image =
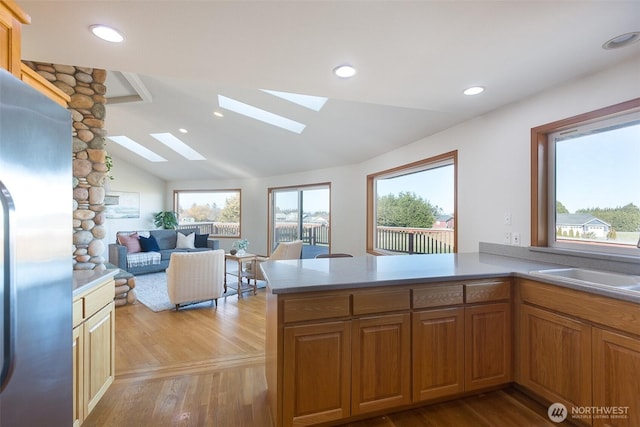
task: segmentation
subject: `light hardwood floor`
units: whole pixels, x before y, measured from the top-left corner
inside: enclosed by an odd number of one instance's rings
[[[84,423],[85,427],[207,426],[224,427],[271,427],[271,421],[266,396],[266,384],[264,376],[265,292],[262,288],[255,297],[248,292],[241,298],[234,296],[219,299],[217,308],[211,307],[154,313],[140,303],[116,309],[116,381]],[[556,426],[546,418],[546,408],[513,389],[508,389],[353,423],[344,426],[354,427],[491,426],[499,427]]]

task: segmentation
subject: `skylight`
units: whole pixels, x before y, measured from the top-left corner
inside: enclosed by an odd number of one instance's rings
[[[284,117],[241,102],[218,94],[218,102],[220,107],[237,113],[263,122],[299,134],[305,129],[306,125]]]
[[[110,136],[107,138],[116,143],[140,156],[152,162],[163,162],[167,160],[143,146],[126,136]]]
[[[320,111],[328,100],[328,98],[324,97],[297,94],[293,93],[274,91],[273,90],[261,89],[262,91],[296,104],[315,111]]]
[[[151,136],[168,147],[184,157],[189,160],[206,160],[204,156],[197,152],[171,133],[152,133]]]

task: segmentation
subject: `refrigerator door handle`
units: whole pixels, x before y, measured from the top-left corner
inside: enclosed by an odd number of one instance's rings
[[[0,374],[0,392],[4,390],[10,379],[14,364],[15,354],[15,350],[14,287],[14,279],[13,275],[14,267],[14,244],[12,231],[13,213],[15,209],[12,197],[5,185],[0,180],[0,201],[2,212],[2,248],[0,252],[3,264],[2,270],[2,283],[0,303],[2,306],[2,315],[0,321],[0,325],[2,337],[2,364]]]

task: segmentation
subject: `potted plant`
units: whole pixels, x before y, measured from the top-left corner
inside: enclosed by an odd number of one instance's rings
[[[233,243],[233,249],[237,250],[237,254],[240,255],[244,255],[249,245],[249,241],[246,239],[240,239]]]
[[[154,222],[155,226],[165,229],[176,229],[178,225],[177,217],[175,212],[171,211],[160,211],[154,215]]]

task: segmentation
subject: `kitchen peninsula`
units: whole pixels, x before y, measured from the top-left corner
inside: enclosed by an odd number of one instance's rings
[[[276,426],[333,425],[502,387],[515,383],[534,396],[549,402],[562,402],[568,407],[601,405],[634,406],[638,404],[626,396],[640,380],[640,374],[629,368],[640,361],[640,296],[541,279],[529,275],[529,271],[559,267],[557,265],[482,253],[342,258],[268,262],[261,265],[268,282],[267,304],[266,373],[272,415]],[[619,347],[614,358],[605,351],[613,341]],[[639,421],[638,407],[626,425]],[[580,324],[582,335],[574,333],[573,324]],[[548,379],[544,372],[561,373]],[[543,335],[537,335],[541,328],[548,328]],[[567,351],[553,352],[562,345]]]

